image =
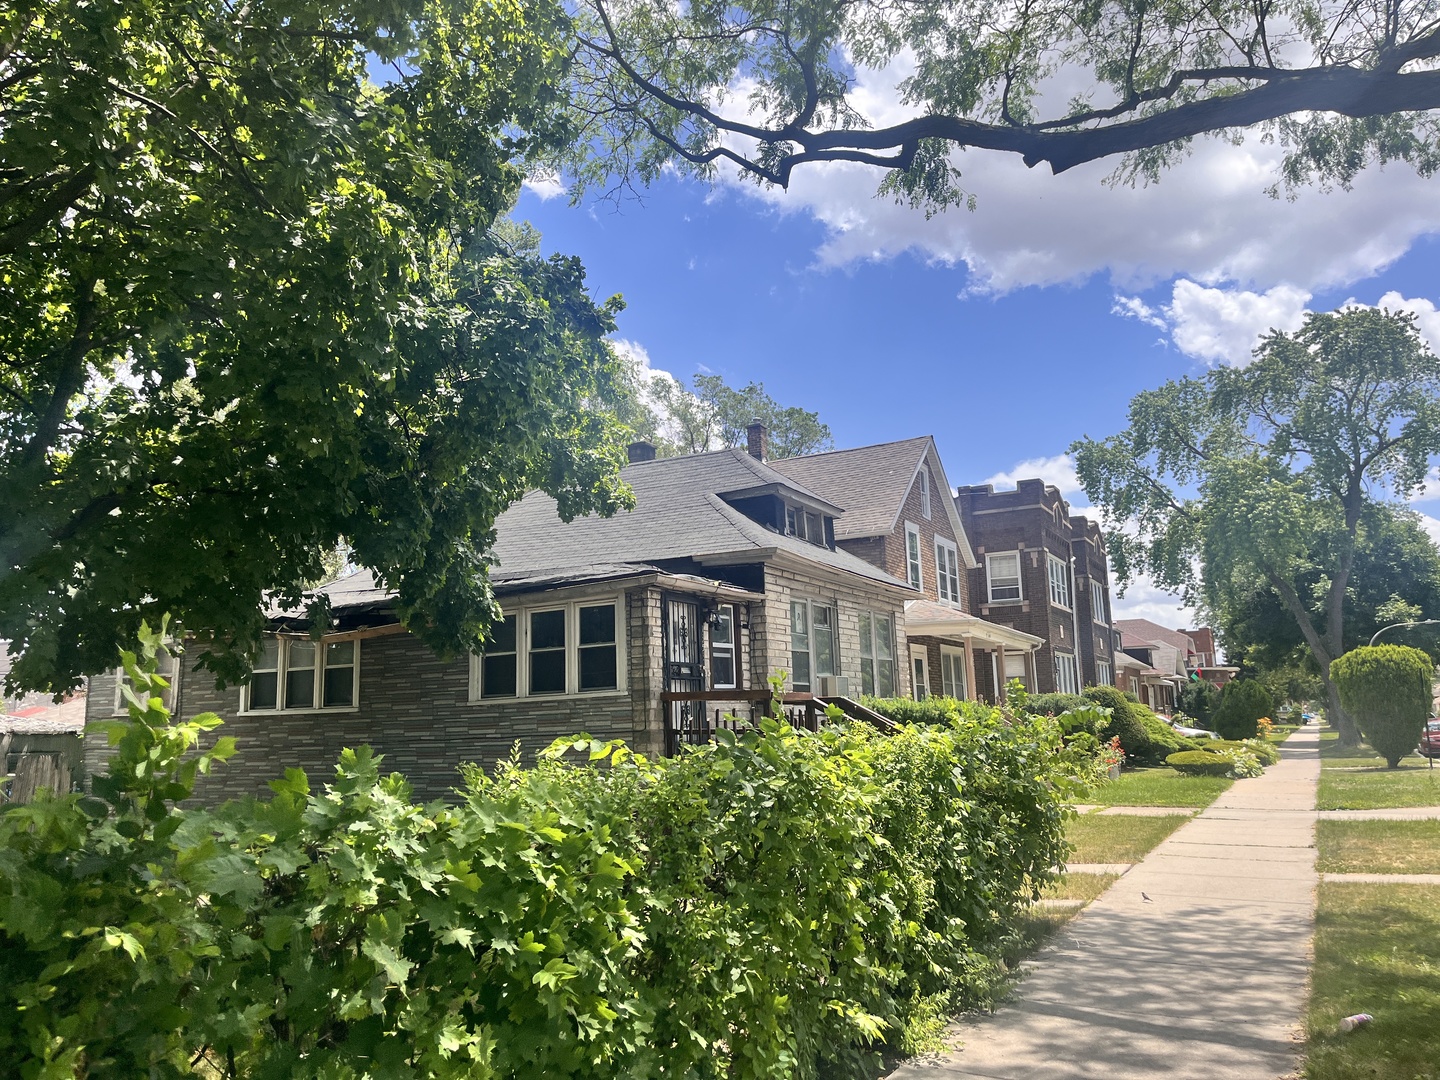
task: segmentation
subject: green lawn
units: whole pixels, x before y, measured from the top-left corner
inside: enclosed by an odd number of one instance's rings
[[[1099,874],[1080,873],[1062,875],[1043,890],[1042,897],[1048,899],[1056,899],[1092,901],[1101,895],[1119,878],[1119,874]]]
[[[1384,767],[1352,769],[1332,768],[1322,769],[1317,798],[1318,809],[1370,809],[1433,806],[1440,805],[1440,768],[1432,770],[1419,757],[1402,763],[1400,768],[1393,770]]]
[[[1319,821],[1315,842],[1318,850],[1317,869],[1323,872],[1348,873],[1440,874],[1440,820],[1417,821]]]
[[[1440,1080],[1440,1052],[1437,1048],[1436,1016],[1440,1016],[1440,886],[1321,883],[1319,890],[1312,990],[1309,1007],[1306,1076],[1310,1080]],[[1373,1023],[1350,1034],[1338,1034],[1337,1025],[1341,1017],[1362,1011],[1374,1015]]]
[[[1150,806],[1200,808],[1208,806],[1234,782],[1227,778],[1185,776],[1168,767],[1127,769],[1118,779],[1101,785],[1089,800],[1103,806]]]
[[[1072,863],[1135,863],[1189,819],[1185,813],[1158,817],[1146,817],[1088,814],[1072,820],[1067,827],[1067,839],[1077,848],[1068,861]]]

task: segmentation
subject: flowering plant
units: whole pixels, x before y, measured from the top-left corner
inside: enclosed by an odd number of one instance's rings
[[[1121,746],[1120,737],[1116,735],[1111,737],[1110,741],[1101,745],[1099,753],[1099,762],[1107,769],[1117,765],[1123,765],[1125,753]]]
[[[1262,717],[1257,720],[1257,735],[1262,738],[1270,735],[1274,725],[1272,719],[1268,717]]]

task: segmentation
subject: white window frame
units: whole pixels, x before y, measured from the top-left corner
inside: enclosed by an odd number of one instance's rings
[[[968,697],[969,690],[968,681],[968,670],[965,650],[956,647],[940,645],[941,661],[941,682],[943,695],[965,701]]]
[[[805,610],[806,620],[805,647],[803,651],[809,659],[809,680],[796,684],[793,669],[789,673],[791,688],[803,692],[817,692],[819,680],[824,677],[833,677],[839,675],[840,661],[838,631],[838,608],[835,603],[806,597],[791,597],[790,606],[802,605]],[[830,666],[836,670],[820,671],[817,662],[815,620],[814,616],[817,609],[827,611],[830,617],[829,630],[831,641]],[[793,629],[793,613],[789,613],[791,648],[790,667],[794,667],[793,655],[797,651]]]
[[[483,652],[469,654],[469,702],[478,705],[503,704],[519,700],[552,701],[573,698],[590,698],[628,694],[628,625],[625,616],[625,597],[621,596],[600,596],[556,602],[541,602],[504,609],[502,614],[516,617],[516,693],[512,696],[482,696]],[[580,690],[580,609],[613,606],[615,614],[615,632],[616,686],[589,690]],[[556,610],[565,611],[565,690],[557,692],[530,693],[531,615]]]
[[[922,700],[933,695],[932,682],[929,661],[928,648],[920,645],[910,645],[909,649],[910,653],[912,689],[911,697],[915,700]],[[917,668],[919,675],[923,676],[923,684],[917,676]],[[924,693],[922,698],[922,688]]]
[[[1070,611],[1072,602],[1067,563],[1056,556],[1047,552],[1047,575],[1050,603]]]
[[[932,519],[932,511],[930,477],[927,467],[922,465],[918,474],[918,479],[921,501],[921,510],[923,517],[928,520]]]
[[[923,591],[923,568],[921,534],[918,525],[907,521],[905,525],[906,546],[905,550],[907,567],[907,579],[914,589]]]
[[[1111,665],[1107,662],[1097,660],[1096,667],[1097,685],[1114,686],[1114,681]]]
[[[1017,551],[986,553],[986,569],[987,593],[990,603],[1018,603],[1024,600],[1022,553]],[[1015,585],[1004,588],[1016,588],[1016,597],[996,597],[995,574],[993,568],[996,559],[1013,558],[1015,562]]]
[[[1105,601],[1105,590],[1104,583],[1096,579],[1092,578],[1090,582],[1092,610],[1092,621],[1101,625],[1109,625]]]
[[[714,620],[710,625],[709,641],[711,658],[710,668],[711,686],[717,689],[732,689],[737,687],[739,682],[739,668],[738,617],[735,604],[718,604],[715,610]],[[729,656],[732,675],[732,681],[722,683],[715,678],[715,658],[718,654]],[[729,642],[716,642],[715,637],[715,627],[722,618],[728,621],[730,636]],[[728,619],[723,613],[728,612]]]
[[[938,536],[936,540],[936,566],[937,588],[939,598],[953,603],[957,606],[962,604],[959,580],[958,546]]]
[[[276,707],[252,709],[250,703],[250,683],[241,686],[239,711],[241,715],[269,716],[320,713],[352,713],[360,709],[360,674],[362,663],[361,639],[351,637],[322,637],[319,641],[287,635],[271,635],[277,639],[276,696]],[[345,641],[353,643],[351,701],[348,705],[324,706],[325,646]],[[314,669],[313,705],[289,707],[286,702],[287,680],[290,645],[297,642],[314,644],[316,652],[316,661]]]
[[[1079,682],[1079,672],[1076,654],[1058,651],[1054,651],[1055,680],[1056,692],[1070,694],[1078,694],[1080,689]]]
[[[893,613],[886,613],[874,611],[861,611],[859,617],[861,680],[862,693],[883,697],[894,696],[899,693],[898,658],[896,654],[896,632],[897,616]],[[878,646],[882,639],[875,631],[876,622],[883,619],[889,624],[888,657],[880,657]],[[881,693],[880,675],[882,662],[890,665],[890,685],[888,694]],[[869,666],[870,689],[866,689],[867,662]]]
[[[173,711],[175,686],[179,670],[179,659],[177,654],[173,654],[163,648],[159,652],[156,674],[166,679],[170,686],[160,696],[165,709]],[[114,668],[115,682],[112,715],[128,715],[128,705],[124,698],[123,689],[128,682],[128,678],[123,667]]]

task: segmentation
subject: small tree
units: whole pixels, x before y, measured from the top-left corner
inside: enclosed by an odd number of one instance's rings
[[[1274,702],[1268,690],[1256,679],[1242,679],[1227,684],[1222,694],[1219,707],[1214,714],[1215,730],[1225,739],[1243,739],[1256,737],[1258,733],[1258,719],[1270,716],[1274,708]]]
[[[1215,712],[1221,700],[1221,690],[1213,684],[1202,679],[1189,682],[1180,693],[1179,708],[1203,727],[1209,727],[1213,724]]]
[[[1358,647],[1331,662],[1330,674],[1339,691],[1342,706],[1356,721],[1367,741],[1387,762],[1390,768],[1398,768],[1399,760],[1417,745],[1431,709],[1434,666],[1429,656],[1419,649],[1396,645]]]

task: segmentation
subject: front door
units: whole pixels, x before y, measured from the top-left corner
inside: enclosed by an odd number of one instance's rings
[[[664,605],[665,687],[668,692],[699,693],[706,689],[705,669],[702,661],[699,606],[696,602],[676,597],[667,597]],[[667,713],[666,752],[673,755],[682,743],[708,742],[705,702],[672,702]]]
[[[930,686],[928,676],[928,666],[927,651],[925,647],[912,645],[910,649],[912,666],[912,681],[913,695],[916,700],[922,700],[930,695]]]

